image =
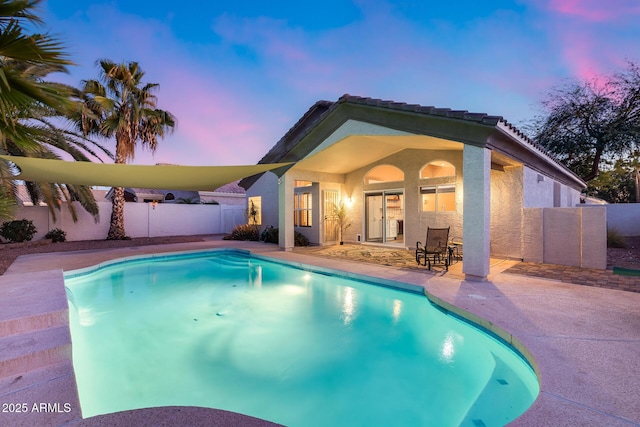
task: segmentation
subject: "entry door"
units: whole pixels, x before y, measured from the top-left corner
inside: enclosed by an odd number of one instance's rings
[[[336,208],[339,203],[339,192],[336,190],[324,190],[324,242],[337,242],[339,237],[339,222],[336,213]]]
[[[404,243],[404,194],[400,191],[392,191],[394,192],[372,193],[365,195],[365,240],[369,242],[396,243]]]

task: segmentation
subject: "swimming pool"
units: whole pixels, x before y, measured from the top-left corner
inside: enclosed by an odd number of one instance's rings
[[[177,405],[201,406],[230,410],[291,426],[390,425],[486,426],[503,425],[519,416],[533,403],[540,389],[532,367],[511,347],[455,315],[437,308],[422,294],[373,285],[362,277],[358,280],[341,277],[339,272],[287,265],[241,251],[219,250],[127,260],[65,274],[72,336],[74,368],[84,417],[136,408]],[[395,285],[380,280],[377,285]]]

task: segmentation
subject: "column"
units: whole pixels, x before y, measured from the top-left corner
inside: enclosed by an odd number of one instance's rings
[[[490,184],[491,162],[491,150],[470,145],[465,145],[463,151],[463,232],[464,250],[463,271],[466,280],[486,280],[489,273],[490,263]]]
[[[279,245],[282,251],[291,251],[294,246],[294,223],[293,219],[294,209],[293,205],[294,199],[294,182],[290,175],[286,173],[278,179],[278,200],[279,226]]]

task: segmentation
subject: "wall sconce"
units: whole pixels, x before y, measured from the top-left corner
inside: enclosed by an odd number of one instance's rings
[[[156,205],[157,207],[158,201],[155,200],[151,202],[152,208],[155,210]]]
[[[349,196],[345,198],[345,203],[347,207],[351,207],[353,203],[352,197]]]
[[[537,176],[537,180],[538,184],[539,182],[543,182],[545,179],[543,175],[539,174]]]

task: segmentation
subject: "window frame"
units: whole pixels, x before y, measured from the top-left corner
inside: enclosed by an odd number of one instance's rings
[[[294,227],[313,227],[313,196],[312,192],[303,192],[294,192]]]
[[[457,212],[456,192],[457,188],[455,183],[443,183],[441,184],[427,184],[419,186],[419,194],[421,195],[420,206],[420,212]],[[439,208],[440,204],[439,195],[442,194],[453,194],[454,205],[452,209],[448,209],[442,210]],[[424,210],[424,199],[422,196],[425,194],[434,194],[435,203],[433,204],[435,205],[433,210]],[[433,193],[427,192],[425,190],[433,190]]]
[[[247,198],[247,223],[251,225],[255,225],[259,226],[262,225],[262,207],[261,202],[262,196],[251,196]],[[255,220],[254,224],[251,214],[250,216],[251,209],[251,205],[252,201],[257,212]]]

